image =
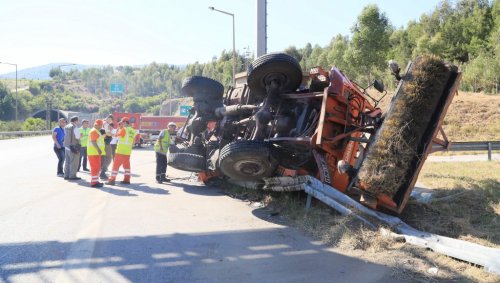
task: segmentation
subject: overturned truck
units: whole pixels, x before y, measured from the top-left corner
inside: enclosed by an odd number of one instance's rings
[[[445,63],[433,55],[419,56],[403,71],[391,60],[390,67],[399,84],[388,110],[384,114],[377,105],[379,101],[374,99],[361,87],[352,81],[336,67],[326,71],[318,67],[311,70],[308,76],[304,76],[298,63],[293,57],[280,53],[271,53],[258,58],[248,67],[246,83],[228,89],[224,96],[224,88],[218,81],[196,75],[185,79],[182,86],[182,94],[193,98],[194,105],[183,129],[184,146],[171,146],[168,160],[169,165],[175,168],[198,173],[201,180],[206,182],[213,178],[223,178],[255,188],[282,190],[303,190],[309,175],[369,207],[398,214],[402,212],[428,154],[439,146],[444,150],[449,144],[441,127],[444,117],[457,89],[461,74],[455,66]],[[381,93],[386,92],[382,83],[377,80],[371,85]]]

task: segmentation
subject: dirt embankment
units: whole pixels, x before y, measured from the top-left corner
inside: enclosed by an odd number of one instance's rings
[[[500,140],[500,95],[489,95],[474,93],[459,92],[459,94],[454,98],[444,122],[444,129],[450,140],[455,141],[475,141]]]

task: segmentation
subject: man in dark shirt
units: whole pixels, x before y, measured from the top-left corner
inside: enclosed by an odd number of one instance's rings
[[[66,121],[64,118],[60,118],[58,122],[58,126],[53,129],[52,138],[54,142],[54,148],[53,146],[54,152],[55,152],[58,159],[57,172],[57,176],[60,177],[64,177],[63,166],[65,158],[65,151],[63,143],[65,134],[64,132],[64,128],[66,125]]]

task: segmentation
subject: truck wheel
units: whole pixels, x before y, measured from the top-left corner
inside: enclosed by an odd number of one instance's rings
[[[237,141],[226,145],[221,149],[219,162],[219,166],[223,174],[234,180],[249,181],[259,181],[266,177],[271,176],[275,170],[277,163],[271,155],[268,143],[257,141]]]
[[[169,153],[167,159],[167,164],[172,167],[180,170],[192,172],[197,172],[204,171],[206,167],[206,160],[204,156],[188,153],[178,152],[176,153]]]
[[[247,82],[249,87],[256,97],[262,98],[266,96],[266,85],[268,85],[271,80],[277,80],[280,85],[280,91],[282,93],[295,91],[300,85],[302,81],[302,73],[300,65],[295,58],[283,53],[270,53],[257,58],[249,67],[247,73]]]
[[[222,98],[224,93],[224,88],[222,84],[212,79],[206,77],[200,76],[192,76],[184,79],[183,84],[182,82],[181,92],[183,96],[194,97],[202,97],[206,99],[213,99]]]

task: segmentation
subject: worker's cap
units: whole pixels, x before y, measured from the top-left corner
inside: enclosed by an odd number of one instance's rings
[[[176,124],[173,122],[169,122],[167,126],[170,127],[171,126],[175,126],[176,128]]]
[[[104,121],[100,119],[96,119],[98,120],[95,120],[94,125],[101,126],[104,124]]]
[[[119,123],[128,122],[129,122],[129,121],[128,117],[124,117],[120,119]]]

